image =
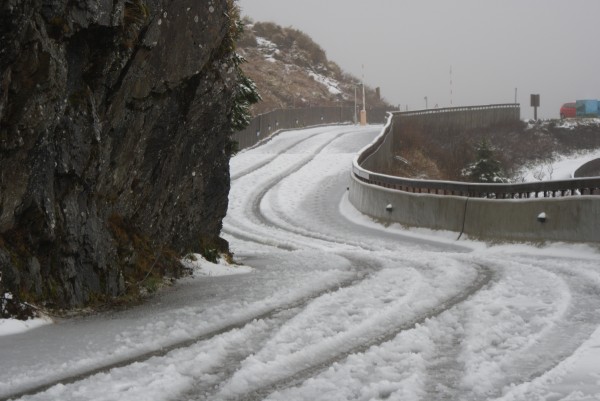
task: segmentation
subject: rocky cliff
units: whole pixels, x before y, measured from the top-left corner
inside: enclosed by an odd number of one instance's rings
[[[204,247],[226,247],[219,239],[222,219],[226,211],[229,186],[228,161],[233,148],[229,135],[240,72],[234,51],[235,13],[233,0],[99,0],[3,0],[0,17],[0,292],[9,291],[25,300],[57,307],[73,307],[137,292],[140,283],[165,274],[178,275],[177,255]]]

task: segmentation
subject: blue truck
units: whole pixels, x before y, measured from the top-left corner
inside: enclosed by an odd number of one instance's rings
[[[600,102],[597,100],[576,100],[576,115],[582,117],[600,117]]]
[[[600,117],[600,100],[578,100],[575,102],[567,103],[562,106],[560,110],[560,114],[561,118],[578,117]]]

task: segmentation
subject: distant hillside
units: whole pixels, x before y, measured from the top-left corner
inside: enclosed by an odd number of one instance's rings
[[[362,93],[360,85],[360,79],[344,72],[336,63],[328,60],[325,51],[306,34],[294,28],[285,28],[271,22],[253,22],[246,17],[244,34],[238,42],[238,51],[248,62],[242,66],[245,74],[255,81],[263,101],[253,106],[252,112],[256,115],[278,108],[285,108],[319,106],[353,105],[357,86],[357,103],[362,105]],[[367,108],[373,107],[388,106],[384,99],[378,99],[375,89],[365,87]]]

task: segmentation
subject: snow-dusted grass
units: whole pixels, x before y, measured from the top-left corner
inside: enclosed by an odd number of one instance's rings
[[[569,118],[560,120],[557,124],[557,127],[567,129],[574,129],[578,127],[600,127],[600,118]]]
[[[339,87],[340,83],[336,80],[332,78],[316,73],[313,71],[308,71],[309,76],[310,76],[318,82],[324,85],[328,90],[331,94],[336,95],[343,94]]]
[[[275,56],[281,53],[280,51],[275,43],[265,38],[261,37],[256,37],[257,46],[261,51],[263,53],[266,60],[272,62],[276,62]]]

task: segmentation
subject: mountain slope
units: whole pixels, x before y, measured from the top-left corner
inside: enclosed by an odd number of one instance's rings
[[[243,70],[256,84],[263,101],[253,106],[253,114],[260,114],[278,108],[295,108],[315,106],[353,106],[356,88],[357,104],[362,106],[362,91],[360,79],[346,73],[334,62],[328,60],[325,51],[306,34],[291,27],[285,28],[271,22],[253,22],[246,17],[244,34],[238,42],[238,51],[248,62],[242,66]],[[367,108],[389,106],[384,100],[379,98],[375,90],[365,86]]]

